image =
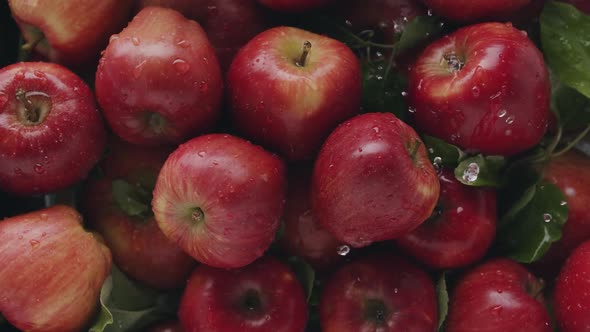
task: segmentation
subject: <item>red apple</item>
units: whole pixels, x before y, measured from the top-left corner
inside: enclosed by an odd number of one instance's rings
[[[361,79],[360,68],[357,58],[347,46],[336,40],[300,29],[288,27],[278,27],[266,31],[258,35],[238,52],[228,72],[227,81],[233,122],[246,136],[263,145],[276,150],[291,160],[310,159],[314,157],[322,142],[337,124],[360,111]]]
[[[415,258],[431,267],[438,268],[456,268],[474,263],[484,256],[494,239],[496,227],[496,194],[494,189],[467,186],[460,183],[455,177],[451,170],[443,170],[439,175],[441,189],[439,200],[432,216],[418,228],[412,232],[403,236],[397,240],[398,245]]]
[[[435,331],[437,324],[437,303],[433,281],[426,273],[404,259],[392,255],[382,254],[381,255],[365,257],[346,265],[339,270],[326,282],[325,287],[321,295],[320,310],[320,320],[323,332],[342,332],[375,331],[383,332],[396,331]]]
[[[320,8],[325,6],[335,0],[259,0],[257,1],[267,7],[277,11],[290,12],[302,12]]]
[[[111,146],[109,153],[101,164],[105,177],[89,180],[83,197],[86,217],[90,225],[102,235],[112,252],[114,262],[127,275],[151,287],[158,288],[182,288],[195,265],[195,261],[179,247],[165,236],[159,228],[151,211],[152,192],[159,171],[170,151],[166,149],[145,148],[117,142]],[[155,273],[155,271],[165,271],[165,273]]]
[[[494,23],[484,23],[463,28],[429,45],[414,64],[409,77],[409,102],[418,128],[425,133],[443,139],[464,149],[488,154],[513,155],[537,145],[546,131],[549,118],[549,96],[550,84],[547,70],[541,53],[525,34],[508,24]]]
[[[451,1],[445,0],[422,0],[423,3],[434,11],[434,13],[454,21],[465,22],[488,20],[496,20],[505,18],[529,4],[533,0],[455,0]]]
[[[90,233],[83,230],[81,216],[69,206],[54,206],[50,208],[8,218],[0,222],[0,273],[0,312],[5,319],[20,330],[40,332],[71,331],[80,331],[92,317],[98,307],[98,299],[101,286],[110,272],[111,260],[109,249]]]
[[[430,216],[438,200],[440,185],[434,168],[428,158],[424,144],[413,129],[390,113],[368,113],[354,118],[343,123],[330,135],[324,144],[315,163],[312,187],[312,201],[314,214],[322,225],[339,240],[355,247],[362,247],[377,241],[390,240],[404,235],[417,227]]]
[[[554,296],[554,309],[556,318],[561,332],[589,331],[590,327],[590,317],[587,312],[590,312],[590,280],[587,278],[590,273],[590,241],[586,241],[576,249],[575,249],[562,268],[555,285]]]
[[[199,24],[185,18],[174,10],[158,7],[150,7],[142,10],[119,35],[113,36],[99,64],[96,75],[96,92],[99,103],[111,128],[118,136],[131,143],[146,145],[153,145],[179,143],[201,132],[211,129],[217,119],[220,107],[222,92],[222,79],[220,69],[213,49]]]
[[[154,192],[152,206],[155,217],[164,234],[174,241],[189,254],[199,261],[211,266],[223,268],[237,268],[249,264],[261,256],[270,245],[278,228],[284,202],[286,189],[285,168],[281,160],[259,147],[239,138],[229,135],[211,134],[195,138],[183,144],[170,155],[160,172]]]
[[[334,236],[320,226],[318,221],[313,216],[311,206],[310,189],[312,168],[304,165],[290,170],[287,197],[283,214],[284,232],[280,241],[281,245],[287,253],[303,258],[303,259],[317,270],[325,270],[331,267],[340,261],[342,257],[338,253],[338,249],[342,243],[337,240]]]
[[[543,283],[537,279],[518,263],[508,259],[500,258],[485,263],[471,270],[459,280],[450,297],[449,312],[446,323],[446,331],[450,332],[473,331],[499,332],[510,331],[552,331],[549,315],[545,307],[542,293]]]
[[[147,330],[147,332],[184,332],[181,325],[179,321],[169,321],[161,323],[160,323],[154,326]]]
[[[105,147],[106,133],[91,90],[81,79],[64,67],[49,63],[34,62],[13,64],[0,69],[0,161],[0,190],[21,195],[41,194],[65,188],[85,178],[90,170],[99,159]]]
[[[183,294],[178,314],[184,330],[188,332],[209,331],[233,331],[252,332],[256,331],[291,332],[304,332],[307,319],[307,307],[303,289],[289,268],[275,259],[267,256],[241,269],[231,270],[223,270],[202,265],[196,268],[188,282]]]
[[[26,0],[9,0],[8,2],[13,16],[19,25],[26,43],[36,44],[35,50],[43,55],[53,62],[57,62],[67,65],[77,67],[93,64],[98,60],[100,51],[107,45],[109,37],[122,29],[127,22],[133,0],[103,0],[99,1],[89,0],[64,0],[48,1]]]

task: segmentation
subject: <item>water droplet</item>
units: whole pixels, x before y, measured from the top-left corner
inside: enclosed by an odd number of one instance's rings
[[[32,239],[34,240],[29,241],[30,244],[33,249],[39,246],[40,242],[36,240]]]
[[[473,97],[478,98],[480,94],[480,90],[478,86],[473,86],[472,89],[472,93]]]
[[[207,5],[207,8],[209,12],[210,15],[216,15],[218,14],[218,10],[217,6],[213,5],[209,5],[208,7]]]
[[[560,206],[564,206],[568,204],[567,203],[566,201],[561,201],[560,204]]]
[[[184,40],[179,40],[181,41],[177,42],[177,45],[183,48],[187,48],[191,45],[190,44],[188,41]]]
[[[395,288],[394,288],[393,292],[394,290],[394,294],[398,294],[399,293],[399,289],[397,287]]]
[[[206,93],[208,90],[208,85],[205,81],[201,81],[200,83],[199,81],[199,89],[201,92],[202,93]]]
[[[407,97],[408,96],[408,92],[404,91],[402,91],[401,94],[403,97]]]
[[[544,213],[543,216],[543,218],[544,222],[549,223],[547,222],[551,222],[552,218],[552,215],[548,213]]]
[[[433,165],[437,171],[438,170],[441,168],[442,162],[442,158],[438,156],[433,158]]]
[[[346,256],[350,251],[350,247],[347,245],[343,245],[337,248],[337,254],[341,256]]]
[[[35,76],[39,78],[46,78],[46,77],[45,73],[42,72],[38,70],[36,70],[33,72],[34,76]]]
[[[514,122],[515,118],[512,114],[511,116],[507,117],[505,121],[506,121],[507,124],[512,124]]]
[[[380,130],[379,127],[376,126],[372,128],[375,133],[379,133]]]
[[[199,157],[205,157],[206,156],[206,152],[202,151],[201,151],[197,153]]]
[[[181,59],[176,59],[172,63],[175,68],[176,71],[181,74],[185,74],[190,68],[190,64],[188,64],[185,60]]]
[[[507,112],[505,109],[501,109],[498,113],[498,117],[500,118],[504,118],[502,117],[506,116]]]
[[[383,80],[383,76],[379,75],[377,75],[376,78],[378,80]]]
[[[140,45],[140,39],[137,37],[132,37],[131,40],[133,44],[133,45],[138,46]]]
[[[133,73],[133,77],[136,79],[139,78],[143,70],[143,66],[146,64],[147,60],[144,59],[144,60],[139,63],[139,64],[135,66],[132,73]]]
[[[331,164],[327,167],[332,168],[334,167],[334,164]]]
[[[463,180],[469,183],[472,183],[476,181],[478,177],[480,169],[478,164],[476,163],[470,163],[466,169],[464,170],[462,178]]]
[[[109,43],[116,41],[119,37],[118,34],[114,34],[112,35],[111,35],[109,39]]]
[[[411,113],[415,113],[416,111],[416,109],[411,107],[409,109],[408,107],[408,112]]]
[[[45,173],[45,170],[42,164],[37,163],[37,164],[34,165],[34,170],[37,174],[41,174]]]
[[[351,21],[347,19],[346,21],[345,19],[345,23],[348,27],[352,27],[352,22]]]
[[[21,80],[25,78],[25,73],[22,71],[20,71],[15,74],[15,79],[17,80]]]
[[[427,14],[429,16],[433,16],[433,11],[430,9],[428,9]]]

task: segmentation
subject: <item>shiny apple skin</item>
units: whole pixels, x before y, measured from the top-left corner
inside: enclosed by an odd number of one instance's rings
[[[237,268],[249,264],[261,256],[270,245],[278,229],[284,205],[286,189],[286,172],[284,164],[279,158],[260,147],[234,136],[222,134],[211,134],[195,138],[183,144],[169,156],[159,174],[154,193],[152,208],[159,226],[167,237],[174,241],[189,254],[202,263],[219,268]],[[191,216],[197,208],[201,209],[203,216],[195,221]]]
[[[590,310],[590,283],[588,277],[590,273],[590,241],[586,241],[574,250],[565,263],[560,272],[555,284],[554,297],[554,310],[560,331],[565,332],[588,331],[590,328],[590,318],[588,314]]]
[[[469,151],[500,155],[513,155],[537,145],[546,131],[550,115],[549,108],[550,83],[546,66],[541,53],[524,33],[507,24],[497,23],[484,23],[463,28],[429,45],[414,64],[409,77],[409,101],[418,129],[428,135],[435,136]],[[451,72],[444,56],[452,53],[465,57],[464,66],[460,70]]]
[[[320,320],[323,332],[340,332],[377,331],[381,332],[396,331],[419,332],[436,330],[438,311],[433,281],[428,274],[404,259],[388,254],[380,254],[359,259],[344,266],[335,272],[325,284],[320,301]],[[375,312],[371,311],[366,304],[368,300],[379,301],[382,305],[382,319],[378,319]]]
[[[212,128],[217,120],[220,109],[223,85],[218,61],[205,33],[198,23],[187,19],[179,13],[171,9],[158,7],[148,7],[139,12],[120,34],[113,36],[100,61],[96,74],[96,93],[98,101],[113,132],[123,139],[131,143],[141,145],[156,145],[177,144]]]
[[[188,282],[182,297],[178,314],[184,330],[188,332],[203,332],[207,331],[226,332],[242,331],[247,332],[304,332],[307,321],[307,305],[303,289],[293,274],[286,265],[271,257],[265,257],[243,268],[232,270],[223,270],[202,265],[196,268]],[[258,306],[250,311],[244,299],[249,290],[255,291],[259,301]]]
[[[0,259],[3,263],[0,267],[0,311],[5,319],[20,330],[40,332],[73,332],[82,330],[96,311],[100,290],[111,269],[111,255],[109,249],[90,233],[83,230],[81,217],[72,207],[60,206],[53,207],[5,219],[0,222]]]
[[[451,170],[443,170],[439,175],[441,189],[437,207],[441,210],[440,214],[434,213],[431,217],[415,230],[397,240],[397,245],[421,262],[433,268],[455,268],[475,263],[485,255],[495,236],[497,217],[496,208],[496,195],[495,190],[486,188],[465,186],[458,181]]]
[[[505,18],[531,3],[532,0],[455,0],[451,1],[445,0],[421,0],[425,5],[433,10],[434,13],[454,21],[463,22],[470,22],[486,20],[498,20]]]
[[[192,258],[162,233],[153,216],[130,216],[121,209],[113,199],[112,188],[112,181],[122,179],[135,186],[141,185],[144,180],[140,177],[151,177],[156,178],[160,169],[171,151],[169,148],[148,148],[135,146],[118,141],[111,145],[108,154],[101,164],[104,177],[89,180],[84,191],[83,199],[84,213],[89,225],[101,234],[112,253],[113,259],[117,266],[128,276],[150,287],[163,289],[178,288],[183,288],[196,263]]]
[[[450,297],[449,313],[446,331],[451,332],[477,331],[482,332],[529,331],[547,332],[552,331],[549,314],[545,308],[541,290],[542,286],[541,282],[520,265],[514,261],[504,258],[500,258],[483,263],[466,273],[458,282]]]
[[[290,12],[295,13],[308,11],[321,8],[325,6],[334,1],[335,0],[258,0],[258,2],[267,7],[273,10],[285,12]]]
[[[0,69],[0,161],[0,190],[20,195],[30,195],[47,193],[65,188],[85,178],[91,169],[98,161],[105,148],[106,140],[106,131],[91,90],[80,78],[61,65],[37,62],[17,63]],[[16,99],[16,95],[19,88],[31,95],[45,94],[48,98],[40,98],[45,102],[50,100],[50,109],[45,119],[36,125],[28,125],[18,114],[19,105],[24,105]],[[41,102],[36,97],[34,103]]]
[[[361,79],[360,66],[356,57],[347,46],[336,40],[300,29],[289,27],[277,27],[259,34],[238,52],[229,70],[227,78],[228,92],[233,123],[245,136],[262,145],[277,151],[290,160],[313,159],[325,138],[339,123],[360,112]],[[303,67],[295,65],[301,55],[304,41],[311,41],[311,51]]]
[[[389,240],[400,237],[416,228],[431,215],[439,196],[440,184],[433,166],[428,159],[424,145],[414,130],[390,113],[367,113],[353,118],[340,125],[328,138],[322,148],[315,163],[312,184],[312,203],[314,216],[318,219],[321,225],[339,240],[354,247],[362,247],[378,241]],[[417,145],[415,156],[411,158],[409,148]]]

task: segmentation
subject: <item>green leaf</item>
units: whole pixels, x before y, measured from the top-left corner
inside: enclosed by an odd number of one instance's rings
[[[362,65],[362,98],[361,103],[364,112],[376,112],[385,113],[387,112],[395,114],[400,119],[405,120],[407,113],[407,104],[405,98],[402,94],[407,85],[406,79],[397,71],[392,68],[387,61],[382,59],[373,61],[366,60]]]
[[[305,291],[307,301],[309,302],[311,298],[313,291],[315,283],[315,272],[313,268],[307,263],[301,259],[296,256],[291,256],[288,260],[289,265],[295,274],[302,286]]]
[[[553,86],[552,93],[552,98],[553,108],[557,113],[561,126],[566,130],[574,130],[584,127],[590,123],[590,99],[581,94],[577,91],[558,82]]]
[[[559,2],[549,1],[545,6],[540,18],[541,34],[541,40],[545,57],[551,68],[563,83],[575,89],[590,99],[590,16],[584,14],[571,5]]]
[[[90,327],[89,332],[104,332],[107,326],[113,324],[113,317],[106,305],[111,295],[113,286],[112,276],[108,276],[101,289],[100,296],[100,309],[98,314],[92,326]]]
[[[455,177],[462,183],[471,186],[476,186],[499,187],[502,181],[502,172],[507,160],[500,156],[484,156],[480,154],[463,160],[459,164],[455,169]]]
[[[133,186],[126,181],[121,179],[117,179],[112,182],[112,195],[115,202],[120,209],[130,216],[145,216],[151,214],[151,205],[144,203],[147,199],[145,190],[142,189],[141,186]]]
[[[434,16],[418,16],[404,26],[404,29],[395,45],[395,51],[397,55],[413,49],[424,44],[426,42],[431,39],[436,38],[442,34],[443,29],[443,25],[440,19]]]
[[[515,203],[515,208],[511,209],[502,219],[499,226],[497,240],[500,247],[508,256],[522,263],[529,263],[539,260],[545,254],[552,244],[560,239],[562,234],[562,228],[568,218],[568,208],[565,197],[558,187],[549,182],[543,180],[526,190],[522,200]]]
[[[428,153],[431,161],[442,166],[455,168],[463,158],[465,158],[463,151],[456,146],[448,143],[440,139],[430,136],[423,136],[423,140],[427,148]]]
[[[436,288],[439,312],[438,319],[438,331],[443,331],[443,327],[448,313],[449,297],[447,288],[446,273],[442,273],[442,274],[437,283]]]

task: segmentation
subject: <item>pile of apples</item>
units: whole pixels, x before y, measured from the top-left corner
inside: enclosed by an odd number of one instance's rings
[[[567,3],[539,0],[100,0],[8,0],[8,8],[22,36],[21,59],[0,69],[0,192],[0,305],[0,330],[45,332],[94,331],[208,332],[263,331],[297,332],[420,331],[590,331],[590,216],[590,158],[579,151],[590,128],[590,77],[571,81],[590,61],[590,2],[582,0]],[[176,299],[148,310],[140,298],[131,309],[123,306],[130,298],[116,290],[121,279],[144,294],[177,294]],[[558,64],[543,38],[562,29],[580,29]],[[559,10],[580,24],[547,31],[548,17]],[[44,196],[47,205],[16,212],[15,205]],[[575,102],[581,115],[565,117],[554,109]],[[567,58],[580,44],[586,57]]]

